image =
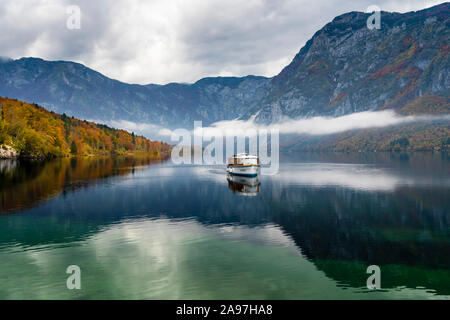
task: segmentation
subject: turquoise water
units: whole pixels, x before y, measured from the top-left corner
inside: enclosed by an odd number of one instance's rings
[[[279,173],[274,176],[262,176],[257,180],[228,179],[224,167],[176,166],[169,162],[155,163],[140,159],[62,159],[49,162],[0,161],[0,299],[352,299],[448,299],[450,295],[450,179],[447,155],[437,154],[326,155],[283,155]],[[81,270],[81,290],[69,290],[66,286],[68,265],[78,265]],[[367,290],[368,265],[379,265],[381,270],[381,290]]]

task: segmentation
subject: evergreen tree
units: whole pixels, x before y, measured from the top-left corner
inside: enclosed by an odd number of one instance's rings
[[[76,141],[72,141],[70,149],[71,150],[71,154],[76,154],[78,153],[77,146],[75,142]]]

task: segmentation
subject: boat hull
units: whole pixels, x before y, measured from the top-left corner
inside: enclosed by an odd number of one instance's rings
[[[229,165],[227,169],[227,172],[233,175],[249,177],[254,177],[258,175],[259,173],[259,166],[257,165]]]

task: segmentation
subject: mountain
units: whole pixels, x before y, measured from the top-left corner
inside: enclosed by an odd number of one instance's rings
[[[258,100],[270,80],[263,77],[249,76],[241,78],[233,77],[204,78],[193,84],[141,85],[128,84],[108,78],[97,72],[77,63],[61,61],[52,62],[34,58],[24,58],[16,60],[10,60],[0,64],[0,95],[17,98],[25,101],[36,102],[55,112],[65,113],[84,119],[92,119],[104,121],[117,120],[126,120],[138,122],[147,122],[167,126],[192,125],[194,120],[203,120],[206,124],[222,119],[230,119],[238,117],[242,114],[242,106],[251,104]]]
[[[0,147],[0,159],[5,153],[5,149],[10,154],[11,147],[18,152],[20,156],[35,158],[43,158],[58,157],[70,155],[101,155],[118,154],[125,155],[129,154],[138,155],[144,155],[156,158],[168,156],[171,147],[165,143],[151,141],[143,137],[136,136],[125,131],[110,128],[105,125],[84,121],[51,112],[37,105],[33,105],[16,100],[0,97]],[[1,145],[6,145],[6,149]]]
[[[367,20],[371,14],[352,12],[338,16],[315,34],[281,73],[272,79],[268,95],[263,99],[262,108],[249,110],[247,117],[259,111],[258,119],[264,121],[275,121],[286,115],[292,118],[320,115],[338,116],[354,112],[370,110],[393,109],[406,113],[448,113],[450,109],[450,62],[449,58],[450,46],[450,4],[446,3],[428,9],[404,14],[381,12],[381,29],[367,29]],[[431,104],[437,108],[423,110],[416,105]]]
[[[106,122],[113,120],[125,120],[150,123],[174,128],[181,126],[191,128],[194,120],[201,120],[207,125],[219,120],[246,119],[256,115],[256,121],[264,123],[277,121],[285,117],[296,118],[320,115],[336,116],[367,110],[394,109],[401,113],[410,114],[426,113],[441,114],[450,112],[450,65],[449,61],[450,19],[450,3],[445,3],[421,11],[404,13],[381,12],[381,30],[368,30],[366,23],[370,13],[350,12],[337,17],[316,33],[285,68],[275,77],[269,78],[253,76],[204,78],[193,84],[142,85],[128,84],[108,78],[78,63],[59,61],[52,62],[34,58],[0,61],[0,95],[38,103],[51,110],[85,119],[93,119]]]
[[[448,119],[440,119],[436,120],[423,121],[413,124],[407,124],[392,126],[381,128],[375,128],[359,130],[351,130],[336,134],[312,136],[308,135],[301,135],[284,137],[281,148],[285,151],[322,152],[320,151],[342,152],[401,151],[450,151],[450,128]]]

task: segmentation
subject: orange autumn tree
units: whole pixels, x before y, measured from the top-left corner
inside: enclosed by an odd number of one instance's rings
[[[154,157],[163,157],[168,155],[171,149],[170,145],[162,142],[148,140],[144,137],[129,133],[123,130],[114,129],[105,125],[81,120],[62,114],[57,114],[35,104],[30,104],[17,100],[0,97],[0,144],[12,145],[23,156],[46,158],[73,155],[109,155],[114,154],[118,155],[137,154],[148,155]]]

